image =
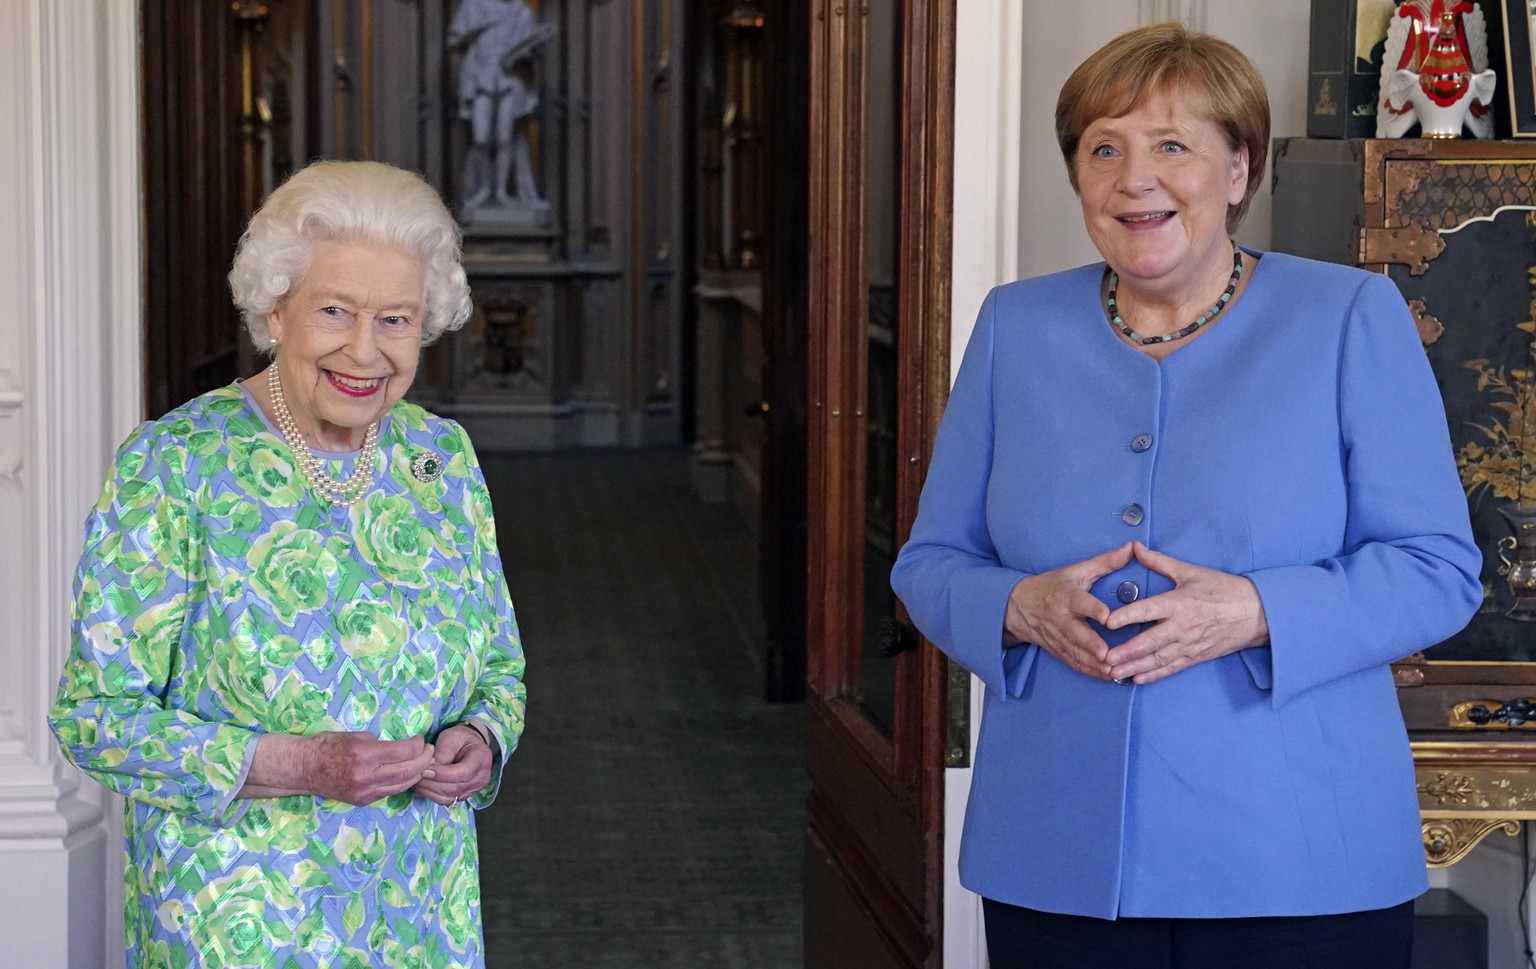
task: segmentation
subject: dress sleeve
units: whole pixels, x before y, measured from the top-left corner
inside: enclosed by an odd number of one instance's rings
[[[918,628],[944,652],[976,674],[991,691],[1004,696],[1020,696],[1039,648],[1029,643],[1003,648],[1005,610],[1012,588],[1028,574],[1001,565],[987,525],[987,498],[994,448],[993,372],[997,291],[993,289],[982,306],[939,427],[935,447],[910,537],[899,553],[892,575],[892,586]]]
[[[1441,641],[1463,628],[1482,600],[1481,554],[1472,538],[1466,501],[1455,466],[1443,404],[1421,343],[1401,295],[1387,278],[1373,275],[1358,291],[1343,333],[1338,384],[1338,406],[1348,505],[1345,539],[1340,555],[1311,564],[1257,570],[1248,575],[1259,591],[1270,629],[1270,646],[1240,652],[1259,686],[1270,689],[1276,707],[1309,688],[1384,665]]]
[[[489,653],[478,680],[472,685],[462,719],[473,719],[485,725],[494,734],[501,753],[493,766],[491,782],[469,800],[475,809],[483,809],[493,802],[499,790],[504,764],[516,747],[524,727],[526,688],[523,680],[525,663],[517,622],[505,580],[489,493],[477,458],[467,433],[458,427],[458,435],[471,476],[466,491],[469,519],[473,527],[475,553],[471,565],[482,593],[483,621],[488,627],[487,646]]]
[[[181,673],[181,646],[190,608],[197,597],[191,544],[191,516],[184,475],[185,450],[161,424],[143,424],[120,448],[102,494],[87,520],[85,541],[75,580],[70,650],[49,722],[67,758],[87,774],[118,794],[218,826],[234,824],[249,802],[234,800],[249,770],[258,734],[239,726],[203,720],[187,711],[166,706],[171,681]]]

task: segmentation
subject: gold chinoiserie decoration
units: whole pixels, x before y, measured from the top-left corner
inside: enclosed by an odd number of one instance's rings
[[[1473,424],[1480,437],[1464,444],[1455,457],[1469,499],[1485,492],[1510,501],[1498,509],[1513,533],[1499,538],[1497,574],[1504,579],[1513,605],[1503,615],[1516,622],[1536,622],[1536,265],[1526,269],[1531,293],[1527,318],[1514,324],[1527,344],[1529,363],[1523,367],[1495,367],[1486,359],[1470,359],[1463,366],[1478,373],[1477,390],[1488,397],[1485,419]],[[1526,699],[1508,702],[1497,718],[1519,728],[1536,719],[1536,706]],[[1536,243],[1536,211],[1527,212],[1526,221]]]
[[[1457,454],[1457,462],[1465,488],[1470,498],[1485,490],[1495,497],[1512,500],[1523,508],[1536,509],[1536,265],[1527,269],[1532,296],[1528,318],[1514,323],[1515,328],[1527,334],[1529,366],[1518,368],[1493,367],[1486,358],[1469,360],[1463,366],[1478,373],[1477,389],[1488,397],[1489,409],[1488,423],[1475,425],[1483,439],[1466,443]]]

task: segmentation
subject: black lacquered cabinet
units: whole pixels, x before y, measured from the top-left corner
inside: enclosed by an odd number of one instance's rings
[[[1522,821],[1536,819],[1536,144],[1512,141],[1329,139],[1295,138],[1275,142],[1273,249],[1358,266],[1388,275],[1408,299],[1440,387],[1476,536],[1484,557],[1482,607],[1464,632],[1393,667],[1404,714],[1414,745],[1430,863],[1450,864],[1497,827],[1514,834]]]

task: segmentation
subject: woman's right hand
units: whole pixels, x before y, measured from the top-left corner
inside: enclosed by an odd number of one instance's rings
[[[1079,672],[1096,679],[1111,680],[1110,669],[1105,659],[1109,647],[1089,623],[1090,619],[1102,625],[1111,613],[1111,609],[1088,591],[1097,580],[1126,566],[1134,556],[1132,542],[1089,559],[1020,580],[1010,593],[1005,618],[1003,646],[1033,642]]]
[[[246,797],[273,797],[304,793],[362,806],[413,787],[433,765],[434,747],[421,736],[395,741],[384,741],[367,732],[328,732],[307,736],[272,734],[261,737],[254,762],[240,795]]]

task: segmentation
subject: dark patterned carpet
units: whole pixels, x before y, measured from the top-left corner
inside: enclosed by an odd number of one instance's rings
[[[737,517],[727,508],[701,505],[690,496],[685,452],[606,452],[482,455],[498,519],[499,539],[528,657],[528,730],[507,771],[499,801],[479,816],[485,927],[489,969],[795,969],[800,966],[802,838],[806,789],[802,705],[770,705],[762,700],[761,620],[755,591],[755,546]]]

